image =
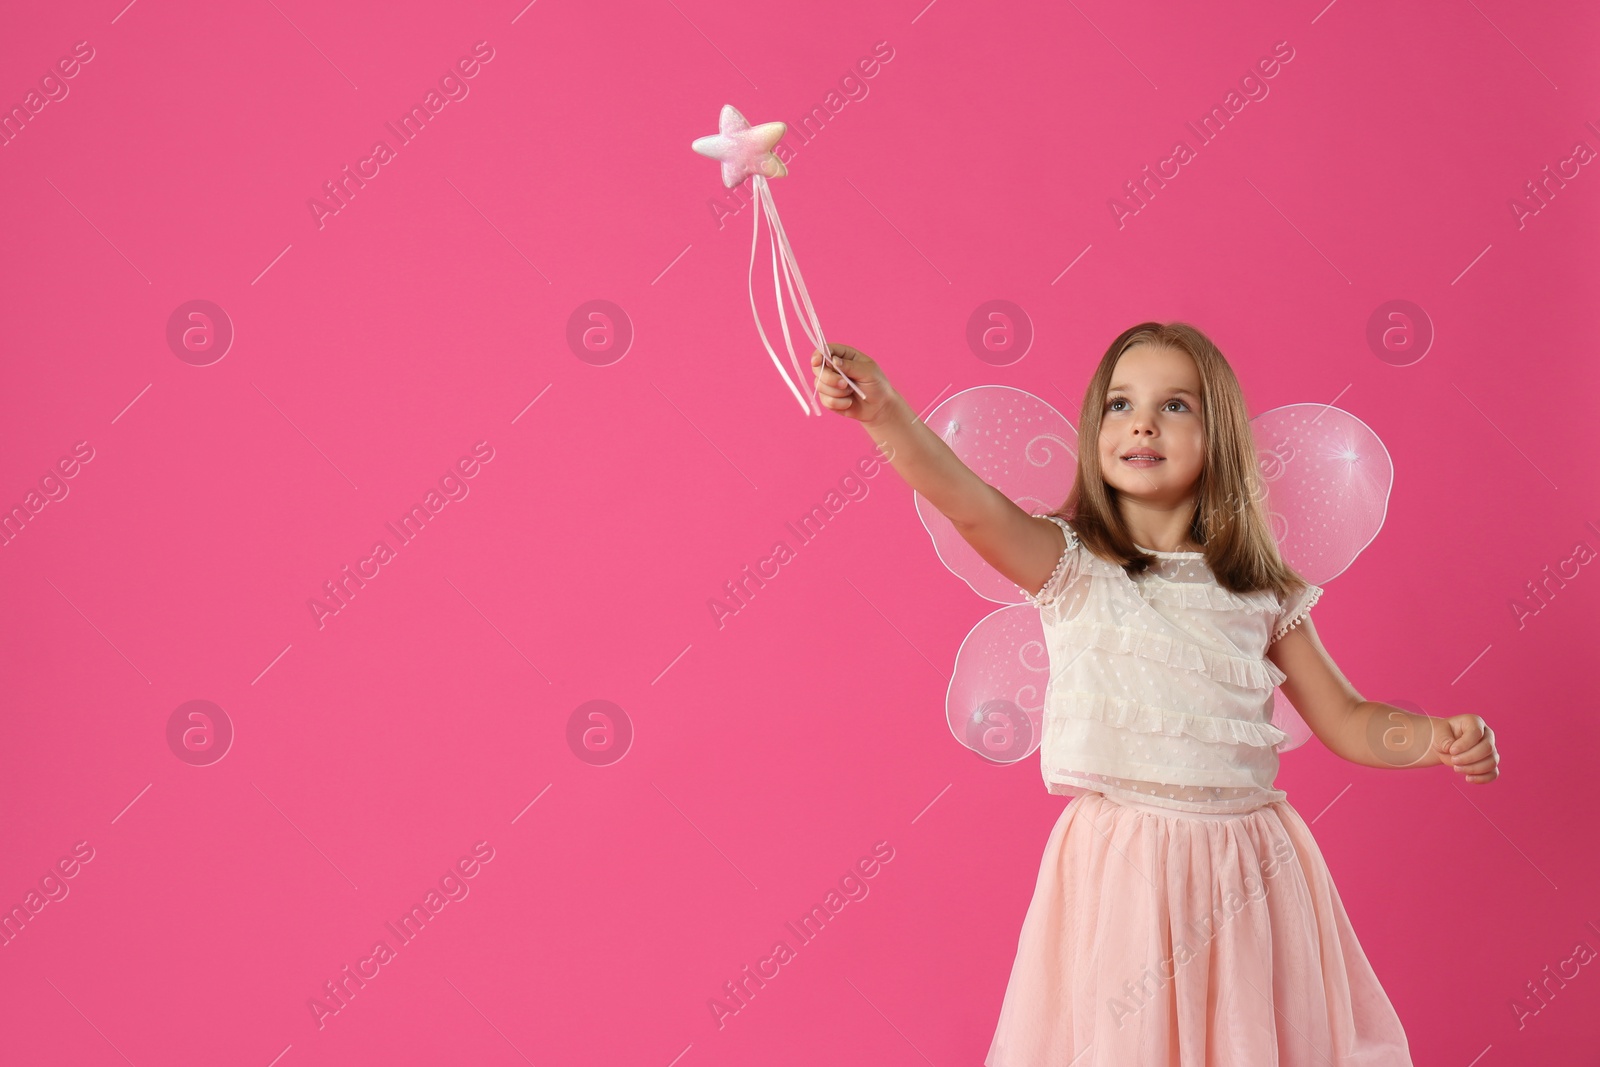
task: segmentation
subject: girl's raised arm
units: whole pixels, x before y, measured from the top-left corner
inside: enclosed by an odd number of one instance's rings
[[[831,367],[824,365],[820,351],[811,357],[822,405],[859,422],[903,480],[948,518],[965,540],[997,571],[1029,593],[1038,591],[1052,574],[1063,551],[1064,535],[1057,525],[1046,519],[1029,514],[971,470],[915,413],[891,385],[876,362],[850,346],[829,343],[830,354],[865,396],[858,396]]]

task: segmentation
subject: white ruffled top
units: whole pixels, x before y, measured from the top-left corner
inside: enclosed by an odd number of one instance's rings
[[[1086,550],[1067,521],[1048,515],[1064,532],[1067,541],[1053,574],[1037,593],[1021,592],[1040,609],[1051,669],[1044,700],[1041,769],[1049,793],[1072,796],[1090,791],[1189,812],[1242,812],[1287,797],[1273,785],[1280,765],[1276,746],[1288,736],[1271,723],[1275,688],[1287,676],[1264,655],[1269,645],[1305,618],[1323,591],[1312,584],[1286,600],[1269,590],[1237,595],[1219,586],[1201,552],[1159,552],[1138,546],[1159,562],[1136,576]]]

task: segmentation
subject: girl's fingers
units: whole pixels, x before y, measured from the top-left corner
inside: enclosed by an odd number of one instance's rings
[[[815,384],[818,395],[838,399],[847,399],[855,395],[847,379],[839,375],[824,371],[816,377]]]
[[[846,376],[825,368],[818,372],[816,379],[821,387],[827,389],[836,389],[842,391],[837,395],[842,395],[846,392],[852,392],[850,381]]]

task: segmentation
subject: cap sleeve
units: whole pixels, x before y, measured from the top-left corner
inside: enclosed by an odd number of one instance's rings
[[[1278,640],[1307,617],[1312,607],[1322,595],[1323,588],[1309,583],[1300,590],[1288,596],[1276,617],[1269,645]]]
[[[1081,543],[1075,532],[1065,520],[1055,515],[1036,515],[1050,520],[1060,527],[1065,537],[1065,545],[1053,571],[1037,593],[1022,591],[1029,602],[1040,608],[1044,608],[1057,601],[1074,580],[1080,569]]]

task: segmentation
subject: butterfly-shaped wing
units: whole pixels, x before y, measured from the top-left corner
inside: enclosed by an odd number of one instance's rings
[[[996,610],[979,621],[959,648],[947,696],[947,719],[953,735],[962,744],[992,762],[1009,763],[1024,759],[1038,747],[1042,731],[1044,696],[1050,669],[1038,610],[1023,603]]]
[[[1379,437],[1354,414],[1324,404],[1300,403],[1268,410],[1251,420],[1271,531],[1286,562],[1314,585],[1322,585],[1346,571],[1363,549],[1373,541],[1383,525],[1394,474],[1392,459]],[[1310,738],[1311,730],[1280,690],[1275,690],[1272,723],[1290,736],[1279,747],[1280,753],[1297,748]]]
[[[981,386],[961,391],[946,399],[924,420],[971,470],[1032,514],[1054,510],[1070,491],[1076,468],[1076,430],[1054,407],[1030,392],[1005,386]],[[1023,603],[1022,592],[981,557],[938,509],[916,494],[915,506],[942,563],[981,597],[1002,604]]]

